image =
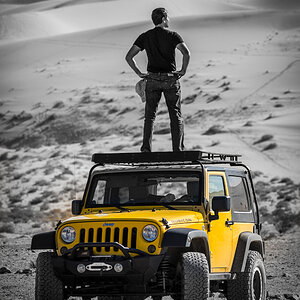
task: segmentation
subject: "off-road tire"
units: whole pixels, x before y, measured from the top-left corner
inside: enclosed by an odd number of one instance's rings
[[[181,296],[176,298],[183,300],[207,300],[209,296],[209,268],[208,263],[206,257],[203,253],[193,252],[187,252],[182,255],[181,268]]]
[[[239,299],[248,300],[266,300],[266,275],[262,257],[257,251],[249,251],[246,264],[245,271],[242,273],[237,274],[237,279],[228,281],[227,288],[227,299],[230,300],[241,300]]]
[[[62,282],[55,276],[52,263],[52,253],[48,252],[43,252],[38,255],[36,266],[35,291],[35,300],[64,300],[64,288]]]

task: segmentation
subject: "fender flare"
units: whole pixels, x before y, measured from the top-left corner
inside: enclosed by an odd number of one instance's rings
[[[255,233],[249,232],[244,232],[239,235],[239,237],[231,270],[231,274],[232,273],[244,272],[248,255],[249,251],[250,250],[254,250],[260,253],[263,258],[264,256],[264,247],[263,242],[261,236]]]
[[[55,242],[55,235],[56,231],[52,231],[50,232],[42,233],[34,235],[32,239],[31,246],[31,250],[44,249],[51,249],[55,250],[56,247]]]
[[[191,248],[195,251],[205,253],[208,262],[209,268],[211,270],[211,264],[209,244],[207,235],[205,231],[195,229],[187,228],[174,228],[169,230],[165,232],[161,245],[162,248]]]

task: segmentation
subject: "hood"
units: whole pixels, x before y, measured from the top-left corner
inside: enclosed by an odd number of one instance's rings
[[[156,222],[161,224],[162,218],[165,218],[169,224],[177,224],[188,223],[203,222],[203,215],[199,212],[183,210],[154,210],[156,211],[148,210],[132,210],[134,211],[124,212],[112,211],[100,213],[92,213],[69,218],[63,221],[63,225],[66,225],[67,223],[90,222],[106,222],[115,221],[113,222],[122,221],[132,221],[139,222],[137,221],[146,222]]]

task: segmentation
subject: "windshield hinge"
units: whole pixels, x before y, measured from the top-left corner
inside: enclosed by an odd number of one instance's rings
[[[161,222],[162,220],[162,222],[166,227],[166,229],[169,229],[170,227],[169,222],[164,218],[162,218]]]
[[[58,228],[62,223],[62,221],[60,219],[56,225],[55,230],[59,229]]]

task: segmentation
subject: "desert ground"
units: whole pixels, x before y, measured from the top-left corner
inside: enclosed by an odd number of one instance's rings
[[[299,285],[300,161],[300,120],[300,2],[296,0],[126,0],[48,0],[40,1],[0,0],[0,268],[8,268],[0,274],[0,299],[34,299],[35,252],[29,251],[32,234],[52,229],[58,221],[71,215],[70,208],[71,200],[81,198],[91,161],[91,155],[96,152],[136,152],[140,150],[143,125],[144,105],[133,90],[138,78],[124,61],[125,54],[140,33],[151,28],[150,13],[156,7],[166,7],[170,15],[170,28],[181,35],[191,51],[191,59],[187,74],[181,80],[186,149],[242,154],[242,161],[252,168],[263,224],[263,235],[266,241],[266,264],[269,299],[299,299],[300,291]],[[171,151],[171,140],[167,108],[162,98],[155,125],[153,151]],[[146,71],[146,55],[142,52],[136,59],[142,69]],[[177,66],[181,66],[181,55],[177,52]],[[211,295],[216,299],[223,295]]]

